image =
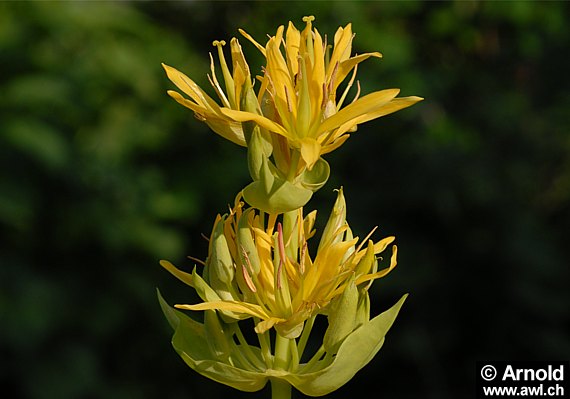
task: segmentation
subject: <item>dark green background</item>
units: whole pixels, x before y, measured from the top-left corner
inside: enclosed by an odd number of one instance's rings
[[[229,40],[241,26],[261,41],[291,19],[301,28],[303,15],[315,14],[317,28],[331,37],[337,27],[353,21],[355,52],[382,51],[384,60],[367,60],[358,71],[364,93],[399,86],[403,94],[426,97],[424,103],[365,125],[339,150],[329,156],[333,175],[311,204],[324,218],[335,199],[333,189],[344,185],[352,229],[361,237],[378,224],[382,235],[396,234],[400,263],[393,273],[373,285],[373,313],[389,307],[404,292],[412,293],[379,355],[347,385],[329,397],[344,398],[361,389],[367,398],[473,398],[477,360],[569,360],[569,335],[570,129],[570,50],[569,6],[562,2],[324,2],[24,3],[0,3],[0,384],[11,399],[250,397],[200,377],[185,366],[170,346],[171,331],[159,308],[154,291],[158,286],[170,303],[192,301],[194,294],[157,265],[160,258],[190,268],[186,255],[205,258],[207,246],[200,233],[208,234],[216,212],[224,212],[236,193],[248,182],[244,149],[220,139],[164,93],[171,86],[159,65],[163,61],[186,72],[207,89],[208,53],[215,38]],[[241,40],[253,71],[259,71],[262,61],[253,45]],[[268,389],[251,397],[268,398]]]

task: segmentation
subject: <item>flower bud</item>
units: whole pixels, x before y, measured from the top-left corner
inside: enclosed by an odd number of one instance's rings
[[[347,283],[344,292],[340,296],[335,298],[331,303],[328,316],[329,326],[326,331],[323,342],[324,348],[329,352],[335,353],[341,343],[356,327],[356,315],[358,306],[359,298],[358,290],[355,283],[354,274]]]
[[[323,247],[342,240],[342,235],[337,233],[346,223],[346,205],[342,187],[338,191],[337,198],[332,210],[328,221],[323,232],[319,245],[318,252]]]
[[[223,300],[234,300],[230,288],[234,279],[235,271],[232,258],[224,232],[224,223],[227,216],[222,217],[218,217],[215,223],[210,241],[209,256],[207,260],[208,283]]]

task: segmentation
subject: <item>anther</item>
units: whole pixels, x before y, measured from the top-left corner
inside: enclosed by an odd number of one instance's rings
[[[284,88],[286,100],[288,108],[288,110],[291,114],[293,111],[292,104],[291,104],[288,91],[286,85],[284,85]]]

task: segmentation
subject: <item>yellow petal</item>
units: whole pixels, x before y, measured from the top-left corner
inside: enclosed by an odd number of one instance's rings
[[[341,146],[350,136],[349,134],[345,134],[338,138],[333,141],[329,144],[323,145],[321,152],[321,155],[323,155],[331,152],[335,150]]]
[[[330,79],[336,63],[340,63],[345,60],[349,58],[351,50],[351,46],[353,37],[351,28],[351,24],[347,24],[346,28],[339,28],[336,33],[334,39],[334,47],[333,52],[330,59],[328,68],[327,79]]]
[[[318,129],[317,133],[321,134],[339,127],[345,123],[369,113],[371,113],[379,109],[395,97],[399,93],[400,89],[387,89],[372,93],[360,98],[353,103],[343,108],[338,112],[325,119]]]
[[[188,285],[194,287],[193,282],[192,275],[188,273],[182,271],[177,268],[171,263],[170,262],[165,260],[162,260],[158,263],[163,267],[180,280]]]
[[[192,98],[195,102],[204,107],[214,109],[220,106],[210,97],[193,81],[189,77],[177,70],[165,64],[161,64],[167,73],[167,76],[177,87]]]
[[[333,90],[335,90],[346,77],[355,66],[361,62],[371,57],[383,58],[382,57],[381,53],[378,52],[366,53],[358,55],[359,56],[352,57],[340,63],[334,84]]]
[[[376,110],[365,115],[364,115],[356,121],[358,125],[359,124],[393,113],[405,108],[409,107],[423,100],[423,98],[415,96],[395,98],[388,103],[382,106]]]
[[[368,281],[376,279],[383,277],[389,273],[397,264],[397,247],[395,244],[393,247],[393,253],[391,259],[390,266],[386,268],[375,273],[370,274],[361,276],[362,277],[357,278],[356,283],[357,285],[362,283]]]
[[[242,29],[238,29],[239,32],[247,39],[262,53],[265,58],[266,55],[266,51],[264,47],[262,46],[250,35]]]
[[[316,162],[317,162],[320,156],[321,152],[321,146],[316,139],[309,138],[305,138],[300,141],[300,145],[301,155],[306,164],[308,169],[311,170]]]
[[[203,310],[223,310],[246,314],[263,319],[268,319],[271,317],[258,305],[245,302],[229,301],[212,301],[210,302],[205,302],[193,305],[175,305],[176,308],[196,311]]]
[[[215,132],[221,136],[241,146],[246,146],[243,130],[241,124],[229,118],[221,113],[222,112],[217,113],[201,106],[185,98],[175,91],[168,91],[167,93],[180,104],[194,111],[199,119],[203,121]]]
[[[273,327],[276,324],[280,322],[284,321],[284,319],[277,318],[271,317],[271,318],[259,322],[255,327],[255,332],[259,334],[261,334],[267,331]]]
[[[286,49],[287,61],[290,71],[293,76],[298,73],[298,63],[297,58],[299,54],[300,42],[300,33],[298,29],[290,21],[286,33]]]
[[[260,115],[248,112],[243,111],[239,111],[226,108],[220,108],[221,113],[235,121],[238,122],[254,121],[256,123],[261,127],[273,132],[280,134],[288,138],[291,138],[287,131],[281,126],[267,118]]]

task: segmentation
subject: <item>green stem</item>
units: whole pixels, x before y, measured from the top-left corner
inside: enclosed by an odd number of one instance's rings
[[[291,358],[290,345],[290,340],[286,338],[282,337],[278,334],[276,334],[275,343],[275,354],[273,366],[274,370],[288,370]],[[291,399],[291,386],[288,382],[278,379],[271,379],[272,399]]]
[[[300,158],[300,151],[293,149],[292,152],[291,159],[290,168],[288,172],[287,179],[290,182],[292,182],[296,176],[298,165]]]
[[[282,380],[276,379],[271,379],[271,390],[272,394],[271,399],[291,399],[291,385],[287,382]]]
[[[301,358],[303,354],[309,337],[315,321],[316,316],[312,316],[312,317],[308,319],[305,325],[301,336],[298,345],[298,357]]]

